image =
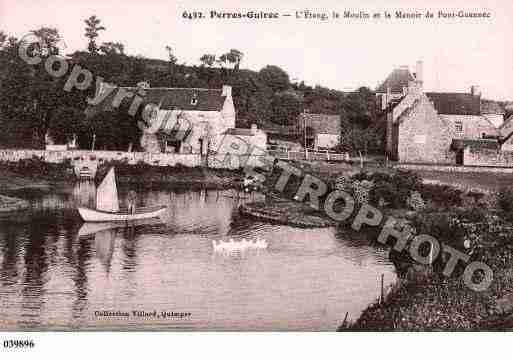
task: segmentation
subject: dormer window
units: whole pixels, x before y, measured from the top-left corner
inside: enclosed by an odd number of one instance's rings
[[[457,133],[463,133],[463,122],[461,121],[456,121],[455,124],[455,129]]]
[[[198,99],[197,100],[197,96],[195,93],[191,99],[191,105],[193,105],[193,106],[197,105]]]

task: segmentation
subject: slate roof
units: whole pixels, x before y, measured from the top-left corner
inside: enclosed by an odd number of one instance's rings
[[[341,127],[341,119],[339,115],[317,114],[305,113],[299,114],[298,125],[302,129],[305,124],[305,116],[306,118],[306,128],[310,127],[313,128],[316,134],[327,134],[340,135]]]
[[[477,116],[481,115],[481,98],[468,93],[425,93],[433,103],[435,108],[439,114],[448,115],[473,115]]]
[[[238,136],[253,136],[255,135],[252,131],[251,129],[243,128],[230,128],[224,132],[226,134]]]
[[[466,147],[477,148],[490,149],[499,150],[501,146],[499,140],[489,139],[452,139],[451,149],[456,150],[460,150]]]
[[[261,125],[263,131],[264,131],[269,134],[274,134],[288,136],[296,136],[298,133],[298,127],[295,125],[281,125],[268,121],[267,121]]]
[[[174,109],[188,111],[221,111],[226,97],[222,95],[222,89],[216,89],[180,88],[149,88],[144,90],[146,95],[143,96],[143,105],[149,103],[160,104],[161,110],[170,110]],[[119,89],[114,89],[100,104],[93,106],[88,106],[86,113],[89,117],[101,111],[113,111],[112,103]],[[122,88],[135,93],[136,88],[132,87]],[[123,101],[126,103],[131,103],[132,97]]]
[[[482,100],[481,103],[481,113],[484,114],[493,114],[504,115],[506,112],[502,105],[499,103],[495,101],[489,100]]]
[[[408,87],[409,82],[416,80],[412,74],[407,67],[401,67],[393,70],[385,80],[376,90],[377,93],[386,93],[389,86],[391,93],[399,93],[403,93],[403,88]]]

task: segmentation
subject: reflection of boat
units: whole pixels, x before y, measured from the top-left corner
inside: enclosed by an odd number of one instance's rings
[[[92,209],[83,207],[78,208],[80,215],[84,221],[89,222],[122,221],[134,220],[151,218],[160,216],[166,211],[166,206],[146,207],[137,208],[134,213],[129,213],[127,210],[121,211],[119,207],[119,203],[115,177],[114,168],[111,169],[98,188],[96,196],[96,209]]]
[[[268,245],[267,240],[263,239],[251,239],[247,240],[231,240],[227,241],[219,240],[214,240],[212,241],[214,252],[215,253],[226,255],[230,255],[246,253],[256,253],[267,249]]]
[[[116,230],[114,229],[107,229],[98,232],[94,234],[95,245],[95,249],[97,256],[108,272],[110,268],[111,262],[113,255],[115,246]]]

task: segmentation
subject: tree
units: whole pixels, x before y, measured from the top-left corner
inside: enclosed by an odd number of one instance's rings
[[[82,130],[84,115],[84,113],[76,108],[63,106],[63,107],[58,108],[50,120],[48,128],[50,135],[56,144],[64,144],[70,141],[73,135],[78,133]]]
[[[290,82],[289,75],[283,70],[277,66],[269,65],[260,70],[259,75],[262,80],[274,93],[287,90],[290,86]]]
[[[227,54],[222,54],[221,57],[220,55],[216,61],[221,67],[223,67],[228,63],[228,58]]]
[[[59,52],[57,45],[61,40],[61,36],[56,28],[42,27],[36,30],[32,30],[32,33],[41,40],[43,47],[38,49],[40,51],[40,55],[57,55]]]
[[[206,65],[211,68],[216,61],[216,55],[212,54],[205,54],[201,56],[200,61],[204,66]]]
[[[243,53],[238,50],[232,48],[229,52],[223,55],[229,63],[234,65],[233,66],[234,70],[238,70],[243,57]]]
[[[273,113],[272,118],[273,122],[282,125],[292,125],[296,123],[298,116],[303,110],[303,99],[302,95],[292,91],[286,91],[275,94],[272,101],[272,109]]]
[[[3,47],[6,42],[8,37],[6,33],[2,31],[0,31],[0,49],[3,48]]]
[[[117,55],[124,55],[124,46],[122,43],[118,42],[103,42],[99,49],[103,54],[108,55],[116,54]]]
[[[371,90],[365,87],[363,87],[348,95],[343,99],[341,107],[342,113],[342,117],[346,118],[352,124],[356,124],[364,128],[369,127],[375,120],[375,95]]]
[[[99,35],[99,32],[107,29],[100,25],[101,21],[96,15],[91,15],[88,19],[84,20],[85,24],[86,24],[85,35],[89,40],[88,47],[88,51],[93,54],[95,54],[98,52],[98,48],[96,44],[96,39]]]
[[[177,62],[177,58],[174,54],[173,48],[171,46],[167,45],[165,48],[166,51],[168,55],[168,60],[171,65],[175,65]]]

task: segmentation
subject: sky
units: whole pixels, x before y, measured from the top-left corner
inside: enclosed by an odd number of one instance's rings
[[[87,49],[87,40],[84,36],[84,19],[94,14],[98,16],[107,30],[101,33],[98,42],[117,41],[124,44],[127,54],[166,59],[165,45],[171,46],[180,63],[197,64],[202,54],[209,53],[221,54],[233,48],[245,53],[241,67],[258,70],[269,64],[279,66],[288,72],[293,81],[304,81],[309,85],[319,85],[340,90],[350,90],[363,86],[374,88],[397,66],[408,65],[414,72],[417,59],[424,62],[424,82],[426,90],[435,91],[468,92],[472,85],[479,85],[485,98],[501,100],[513,100],[513,24],[511,20],[513,0],[453,0],[447,5],[448,1],[395,0],[384,2],[373,0],[305,1],[301,0],[257,1],[211,0],[207,1],[131,0],[0,0],[0,30],[19,37],[42,26],[57,27],[69,52]],[[370,13],[388,11],[394,14],[396,10],[424,13],[429,10],[435,14],[435,18],[429,20],[393,19],[389,20],[333,19],[327,21],[296,18],[296,11],[342,13],[346,10]],[[263,11],[291,14],[278,20],[214,19],[189,20],[182,17],[183,12],[201,11],[208,16],[211,10],[220,12]],[[438,11],[450,12],[460,10],[479,12],[486,11],[491,13],[490,19],[437,19]]]

